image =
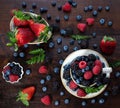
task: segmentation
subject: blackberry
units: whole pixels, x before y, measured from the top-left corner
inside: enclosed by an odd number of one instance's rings
[[[89,40],[88,39],[86,40],[82,40],[80,45],[82,49],[88,48],[89,44]]]
[[[101,83],[106,84],[110,83],[110,78],[105,78],[107,77],[103,78],[103,82]]]
[[[95,61],[96,60],[96,56],[94,54],[90,54],[89,53],[88,58],[90,61]]]
[[[90,70],[93,68],[94,64],[94,62],[92,61],[88,61],[88,63],[87,64]]]
[[[70,78],[70,71],[64,71],[63,76],[64,79],[69,80]]]
[[[90,85],[90,81],[86,80],[84,80],[80,83],[84,86],[89,86]]]
[[[69,71],[70,69],[70,64],[66,64],[63,68],[66,70],[64,71]]]
[[[75,72],[78,77],[82,76],[84,74],[80,71],[82,70],[76,70],[76,72]]]
[[[120,87],[118,85],[114,85],[111,89],[112,95],[114,95],[114,96],[120,93]]]
[[[52,90],[54,91],[58,91],[58,90],[60,87],[60,83],[57,81],[53,81],[52,86]]]
[[[11,68],[11,73],[17,75],[21,76],[20,75],[22,74],[21,69],[18,65],[16,65]]]
[[[53,34],[55,32],[59,32],[60,29],[59,24],[51,24],[50,26],[52,29]]]
[[[72,35],[73,33],[73,29],[69,27],[67,27],[66,29],[65,27],[66,35]]]

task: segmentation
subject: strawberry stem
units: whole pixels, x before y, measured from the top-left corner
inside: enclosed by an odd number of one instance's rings
[[[109,36],[104,36],[104,38],[103,38],[105,42],[108,41],[115,41],[115,39]]]

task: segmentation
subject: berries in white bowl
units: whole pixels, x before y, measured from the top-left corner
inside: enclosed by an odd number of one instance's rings
[[[23,68],[19,63],[13,62],[11,62],[9,63],[5,66],[4,66],[2,71],[3,77],[4,80],[5,78],[5,81],[11,83],[12,84],[20,82],[18,81],[21,80],[24,73]]]

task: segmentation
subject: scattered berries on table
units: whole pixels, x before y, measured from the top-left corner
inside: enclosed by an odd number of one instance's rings
[[[77,26],[78,30],[82,32],[85,32],[86,28],[86,24],[84,23],[78,23]]]
[[[62,6],[62,10],[65,12],[70,12],[71,10],[71,5],[67,2]]]
[[[41,66],[40,65],[39,72],[41,74],[47,74],[48,72],[47,66],[43,66],[45,65]]]
[[[49,95],[46,95],[44,96],[40,99],[42,103],[48,106],[51,104],[51,99]]]

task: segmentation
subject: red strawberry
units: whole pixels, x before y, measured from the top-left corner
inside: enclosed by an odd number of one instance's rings
[[[102,64],[100,60],[95,60],[94,64],[100,66],[102,69]]]
[[[63,6],[62,8],[64,10],[62,11],[69,12],[71,11],[71,6],[67,1]]]
[[[12,82],[16,81],[20,78],[18,77],[20,76],[11,74],[10,76],[9,74],[9,80]]]
[[[48,72],[48,70],[46,66],[41,66],[39,69],[39,73],[42,74],[47,74]]]
[[[92,78],[93,76],[92,72],[90,71],[86,71],[84,74],[84,79],[88,80]]]
[[[82,89],[78,89],[77,92],[77,96],[82,97],[86,96],[86,92]]]
[[[87,64],[86,61],[80,61],[79,66],[80,70],[81,69],[85,68]]]
[[[86,21],[89,26],[93,25],[95,21],[95,19],[93,18],[87,18]]]
[[[30,87],[25,88],[21,91],[19,92],[17,100],[18,102],[20,100],[24,105],[29,106],[29,102],[27,101],[31,100],[31,99],[33,96],[35,92],[35,87],[34,86],[30,86]]]
[[[17,26],[28,26],[28,21],[26,20],[22,20],[18,18],[15,16],[13,19],[14,25]]]
[[[86,28],[86,24],[82,23],[78,23],[77,26],[78,30],[82,31],[80,32],[85,32]]]
[[[102,52],[109,55],[113,54],[114,51],[116,47],[117,42],[116,41],[114,38],[108,36],[104,36],[100,43],[100,48]]]
[[[74,90],[75,89],[78,87],[76,83],[74,81],[70,81],[69,85],[70,89]]]
[[[41,101],[42,103],[48,106],[49,105],[51,104],[51,99],[49,95],[47,95],[43,97],[42,96]]]
[[[34,40],[35,37],[33,32],[28,28],[19,28],[17,29],[16,38],[18,46],[21,46],[30,42]]]
[[[41,31],[42,33],[45,29],[46,25],[45,24],[37,23],[32,22],[34,21],[29,21],[30,26],[31,30],[36,34],[34,35],[38,37],[39,35],[40,37]]]
[[[92,70],[93,74],[96,75],[100,74],[100,73],[102,69],[100,66],[96,65],[95,65]]]

